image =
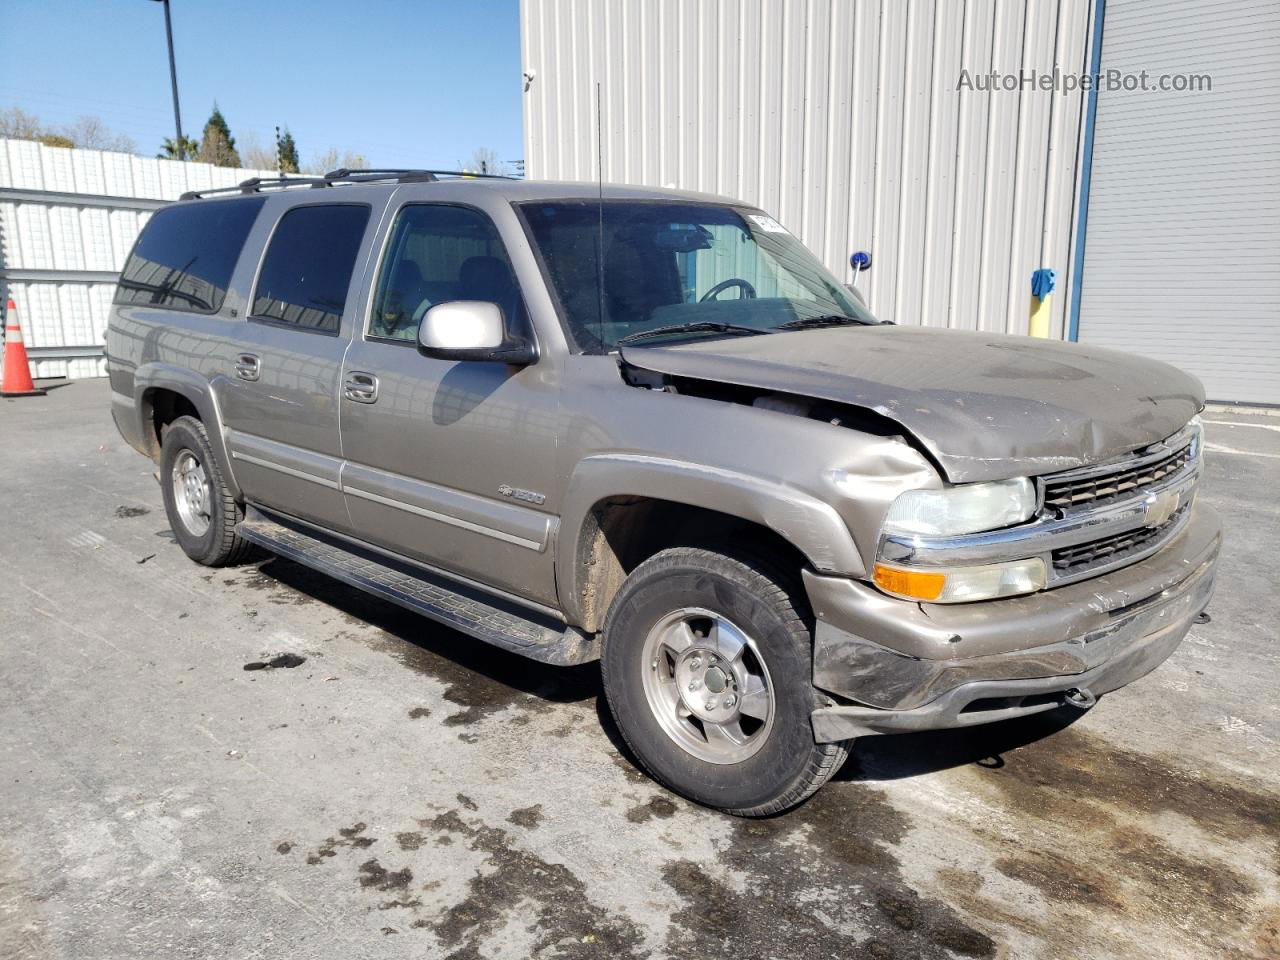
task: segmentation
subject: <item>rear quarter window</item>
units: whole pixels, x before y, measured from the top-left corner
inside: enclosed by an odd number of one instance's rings
[[[211,313],[221,308],[234,269],[247,236],[265,201],[264,197],[249,197],[179,205],[160,209],[148,221],[126,263],[115,296],[115,303],[160,306],[169,309]]]

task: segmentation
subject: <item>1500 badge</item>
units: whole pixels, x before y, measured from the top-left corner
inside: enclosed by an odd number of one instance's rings
[[[546,498],[544,494],[518,488],[514,488],[506,484],[499,485],[498,491],[502,496],[540,505],[544,503]]]

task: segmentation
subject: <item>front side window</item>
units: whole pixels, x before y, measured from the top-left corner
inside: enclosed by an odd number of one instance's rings
[[[165,307],[169,309],[213,313],[221,308],[234,269],[247,236],[265,201],[261,196],[196,202],[163,208],[153,214],[145,226],[122,272],[115,296],[115,303]]]
[[[252,318],[332,334],[338,331],[358,252],[370,214],[369,206],[343,204],[298,206],[288,210],[282,217],[271,239],[264,258],[253,300]]]
[[[877,322],[802,244],[773,219],[758,211],[711,204],[670,201],[623,201],[567,200],[527,202],[519,205],[555,293],[568,331],[579,347],[588,353],[613,350],[621,339],[668,327],[731,325],[766,332],[810,321]]]
[[[423,316],[431,306],[454,300],[473,300],[497,303],[510,329],[519,331],[524,325],[523,304],[505,248],[491,219],[476,210],[458,206],[413,204],[402,207],[396,218],[382,266],[368,332],[371,337],[400,341],[414,341]]]

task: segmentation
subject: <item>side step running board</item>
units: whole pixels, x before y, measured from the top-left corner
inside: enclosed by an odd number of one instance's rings
[[[354,544],[266,516],[263,512],[250,507],[249,516],[236,527],[239,535],[250,542],[350,585],[411,610],[482,641],[551,665],[572,665],[599,659],[598,646],[594,638],[558,622],[406,562],[398,562],[372,550],[363,550]]]

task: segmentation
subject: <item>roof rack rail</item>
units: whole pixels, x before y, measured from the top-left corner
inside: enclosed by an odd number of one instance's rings
[[[406,168],[370,169],[339,168],[320,176],[288,176],[247,179],[236,186],[184,192],[179,199],[183,201],[197,199],[219,194],[234,193],[248,194],[260,192],[264,189],[285,189],[304,185],[310,188],[324,188],[340,183],[364,183],[387,182],[405,183],[416,182],[435,182],[445,178],[454,179],[517,179],[508,176],[460,171],[417,169]]]
[[[184,200],[198,199],[218,194],[235,193],[247,194],[260,192],[264,188],[285,188],[291,186],[305,185],[321,188],[331,185],[324,177],[304,176],[283,176],[271,178],[250,178],[232,187],[215,188],[184,192],[179,199]]]
[[[464,171],[408,168],[368,169],[339,168],[324,175],[325,179],[330,181],[383,180],[392,180],[399,182],[435,181],[445,178],[516,179],[510,176]]]

